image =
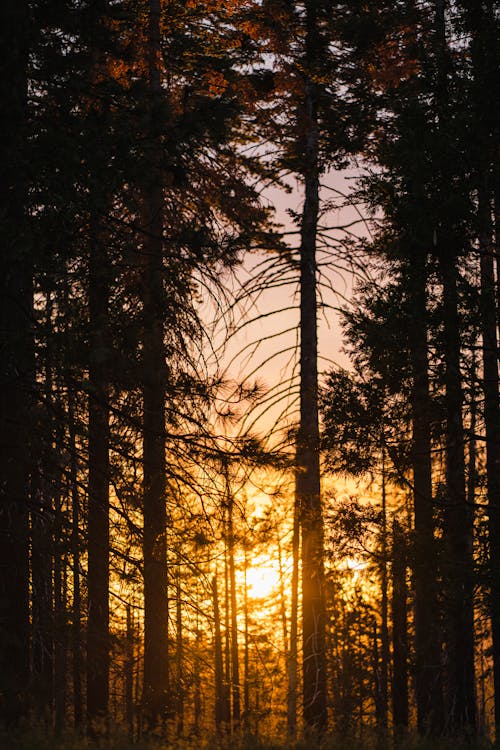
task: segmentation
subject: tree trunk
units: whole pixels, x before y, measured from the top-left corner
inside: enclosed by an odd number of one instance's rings
[[[0,343],[1,354],[0,387],[0,706],[0,721],[7,725],[17,724],[27,712],[29,700],[30,621],[29,614],[29,505],[32,454],[29,442],[33,429],[34,387],[32,257],[27,222],[27,169],[25,147],[27,140],[27,71],[30,9],[27,0],[6,0],[1,4],[0,17],[1,107],[0,128],[0,219],[2,230],[2,245],[0,275]]]
[[[462,405],[463,400],[460,369],[460,328],[459,324],[456,259],[446,256],[440,259],[443,284],[443,305],[444,327],[446,433],[446,497],[445,520],[447,548],[444,572],[448,587],[447,595],[448,599],[447,615],[448,621],[448,727],[452,734],[474,730],[476,722],[475,698],[474,659],[473,570],[473,551],[472,547],[473,517],[472,509],[467,508],[465,490],[465,471]]]
[[[61,498],[58,494],[55,499],[54,568],[54,685],[55,690],[54,709],[54,728],[56,737],[60,737],[66,725],[67,681],[67,601],[66,572],[65,559],[63,555],[63,540],[62,507]]]
[[[485,430],[486,434],[486,460],[489,521],[490,607],[491,615],[496,737],[500,736],[500,583],[498,575],[500,559],[500,420],[498,358],[499,353],[497,332],[499,312],[496,285],[494,257],[495,253],[494,228],[492,217],[494,201],[497,214],[498,210],[494,186],[499,127],[495,93],[498,89],[498,31],[492,2],[478,3],[467,2],[468,22],[471,35],[471,53],[474,76],[474,136],[477,141],[477,226],[480,256],[480,296]]]
[[[291,598],[290,627],[290,641],[287,664],[288,685],[287,690],[287,734],[289,738],[295,739],[297,731],[297,694],[298,652],[298,600],[300,537],[300,522],[297,502],[295,502],[292,535],[292,577],[290,594]]]
[[[323,527],[320,488],[317,361],[316,240],[319,206],[319,136],[316,86],[309,74],[313,67],[316,54],[317,22],[314,3],[306,3],[306,71],[304,78],[303,126],[304,130],[303,173],[305,188],[305,197],[302,215],[300,257],[300,422],[297,439],[296,460],[296,501],[299,507],[302,536],[302,613],[303,671],[303,716],[306,730],[319,735],[327,729],[326,677]]]
[[[224,589],[224,622],[225,626],[224,643],[224,719],[227,731],[231,730],[231,629],[230,622],[231,618],[230,609],[230,594],[229,571],[228,550],[227,537],[228,539],[227,528],[226,509],[224,509]]]
[[[153,729],[166,721],[169,699],[166,525],[165,401],[166,373],[164,342],[164,313],[165,307],[163,273],[163,201],[162,178],[157,162],[159,158],[154,143],[151,155],[151,163],[145,165],[149,171],[144,191],[143,242],[144,273],[143,278],[143,366],[144,370],[143,403],[144,416],[143,429],[143,458],[144,462],[143,499],[144,530],[143,535],[144,581],[144,668],[143,709],[146,728]],[[153,133],[156,125],[153,121],[155,104],[161,97],[160,0],[149,0],[148,62],[150,104],[150,129]]]
[[[445,525],[447,548],[443,571],[447,586],[448,663],[447,678],[447,724],[451,734],[475,731],[476,721],[474,667],[473,558],[473,514],[466,504],[464,441],[462,409],[463,399],[460,365],[460,319],[458,305],[458,253],[460,246],[460,238],[455,228],[447,224],[446,212],[444,207],[442,213],[444,220],[435,227],[435,249],[439,261],[443,292],[443,333],[444,343],[446,435],[446,472]],[[446,0],[435,0],[434,13],[435,35],[435,105],[438,121],[437,135],[444,141],[449,125],[449,79],[451,60],[446,31]],[[438,182],[436,197],[438,206],[445,206],[450,185],[448,172],[453,158],[452,153],[442,153],[436,167]]]
[[[380,672],[380,720],[378,729],[380,740],[385,741],[388,725],[388,685],[389,651],[388,610],[388,584],[387,565],[388,561],[387,542],[387,515],[385,446],[383,443],[382,448],[382,524],[381,567],[381,649]],[[382,441],[386,440],[383,435]]]
[[[417,727],[420,735],[440,736],[444,725],[444,711],[442,685],[440,619],[437,591],[437,558],[434,531],[431,448],[431,410],[429,388],[427,326],[426,279],[426,259],[417,251],[412,255],[408,271],[408,288],[410,296],[410,352],[412,368],[412,388],[411,397],[412,419],[412,468],[413,474],[414,530],[415,631]]]
[[[217,582],[217,574],[212,578],[212,590],[214,614],[214,654],[215,686],[215,718],[216,732],[220,736],[227,731],[227,719],[225,703],[224,668],[223,661],[222,638],[221,624]]]
[[[44,389],[45,407],[39,429],[44,435],[45,446],[42,451],[42,441],[39,439],[38,460],[34,470],[32,494],[34,506],[31,515],[31,608],[32,686],[34,697],[34,706],[37,718],[42,720],[46,727],[52,727],[53,718],[54,680],[54,611],[53,604],[54,536],[53,484],[56,473],[54,462],[52,402],[53,396],[52,365],[47,348],[44,354]],[[51,325],[53,308],[50,293],[46,295],[45,322],[47,326]]]
[[[393,658],[392,699],[394,737],[395,743],[400,744],[404,741],[407,734],[409,722],[408,666],[407,602],[408,594],[407,590],[406,573],[407,564],[406,555],[406,542],[403,530],[395,518],[393,524],[392,567],[392,636]]]
[[[80,574],[80,525],[81,521],[80,500],[78,486],[78,473],[74,407],[73,402],[73,397],[70,386],[68,392],[68,406],[70,453],[70,492],[72,500],[72,522],[71,539],[73,588],[72,625],[73,688],[74,725],[77,729],[81,727],[83,719],[82,688],[82,649],[81,626],[81,597]]]
[[[201,699],[202,695],[201,690],[201,659],[202,637],[202,632],[200,628],[199,615],[199,598],[197,589],[196,605],[197,603],[196,616],[195,647],[193,670],[194,691],[193,704],[193,735],[198,736],[200,732],[200,727],[202,711],[202,706]]]
[[[176,628],[177,632],[176,645],[176,667],[177,689],[177,734],[180,738],[184,731],[184,684],[183,663],[184,659],[183,648],[183,629],[182,606],[182,595],[180,571],[180,560],[178,560],[176,582]]]
[[[133,694],[134,676],[134,625],[132,617],[132,609],[130,604],[127,604],[126,611],[126,651],[125,674],[125,713],[129,737],[133,742],[134,736],[134,698]]]
[[[92,737],[105,731],[108,715],[109,689],[109,491],[110,474],[109,453],[109,394],[107,364],[109,341],[109,321],[108,317],[109,291],[107,254],[98,230],[92,235],[89,263],[89,310],[91,343],[89,376],[88,454],[89,458],[88,495],[88,574],[87,579],[88,599],[87,638],[87,730]]]
[[[227,530],[228,544],[229,566],[231,601],[231,671],[232,697],[232,730],[234,731],[238,729],[240,722],[240,691],[239,668],[238,634],[237,621],[237,606],[236,583],[234,551],[235,545],[235,540],[233,522],[233,512],[234,500],[231,491],[227,474],[226,475],[227,488],[228,518],[228,526]]]
[[[481,294],[481,312],[484,402],[484,414],[486,434],[486,457],[489,528],[490,600],[492,634],[492,645],[495,704],[495,724],[497,733],[500,733],[500,583],[498,573],[500,562],[500,420],[499,397],[497,320],[491,219],[488,191],[482,189],[479,194]]]
[[[249,681],[250,677],[249,670],[249,621],[248,598],[247,574],[248,564],[246,546],[244,552],[244,707],[243,712],[245,729],[248,733],[250,726],[250,688]]]

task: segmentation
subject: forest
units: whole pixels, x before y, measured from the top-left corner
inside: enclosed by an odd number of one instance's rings
[[[500,747],[500,417],[499,384],[500,275],[499,226],[500,4],[495,0],[4,0],[0,4],[0,746],[9,750],[172,748],[337,749]]]

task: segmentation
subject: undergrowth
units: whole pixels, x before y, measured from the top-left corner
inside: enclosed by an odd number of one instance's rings
[[[98,741],[92,741],[85,737],[70,732],[54,738],[53,733],[37,729],[23,729],[9,732],[0,730],[0,750],[493,750],[493,744],[485,738],[473,741],[458,738],[435,741],[409,737],[396,744],[391,739],[385,742],[367,734],[363,739],[353,739],[330,736],[323,738],[319,744],[311,739],[303,739],[293,742],[276,739],[259,738],[249,735],[236,738],[224,738],[209,736],[176,739],[160,738],[144,738],[133,740],[118,732],[107,738],[102,738]]]

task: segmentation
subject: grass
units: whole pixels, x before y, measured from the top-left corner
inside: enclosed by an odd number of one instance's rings
[[[109,738],[94,742],[73,733],[67,733],[57,738],[50,732],[39,729],[25,729],[10,732],[0,731],[0,750],[312,750],[316,748],[323,750],[492,750],[493,746],[489,740],[481,739],[474,742],[464,739],[450,739],[435,741],[410,737],[395,746],[391,740],[384,743],[377,741],[376,736],[368,736],[363,740],[334,737],[325,737],[319,746],[314,741],[302,739],[296,742],[284,742],[279,739],[262,739],[251,736],[243,736],[239,738],[219,738],[206,735],[201,737],[166,740],[158,738],[146,738],[133,742],[126,736],[118,732]]]

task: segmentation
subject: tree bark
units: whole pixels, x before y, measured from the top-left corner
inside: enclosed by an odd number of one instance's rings
[[[38,440],[39,446],[35,451],[38,455],[38,461],[33,466],[34,471],[32,488],[33,508],[31,515],[31,626],[32,684],[35,714],[47,727],[52,727],[54,702],[54,610],[53,603],[54,595],[53,584],[54,558],[54,522],[53,485],[56,472],[54,461],[52,404],[53,394],[53,368],[47,346],[44,353],[44,393],[45,405],[39,424],[39,431],[44,433],[44,449],[42,449],[42,439]],[[47,326],[52,324],[53,306],[50,293],[46,293],[45,322]]]
[[[302,615],[303,671],[303,715],[306,731],[319,735],[327,729],[325,628],[323,524],[320,489],[317,353],[316,241],[319,206],[319,135],[316,85],[310,76],[317,51],[315,42],[318,35],[315,3],[306,3],[306,70],[304,76],[304,96],[303,111],[304,145],[302,157],[305,197],[302,215],[300,255],[300,424],[297,438],[296,461],[296,501],[299,507],[302,538]]]
[[[125,714],[128,730],[129,737],[133,742],[134,736],[134,697],[133,693],[134,679],[134,625],[132,615],[132,609],[130,604],[127,604],[126,611],[126,651],[125,674]]]
[[[475,732],[476,722],[474,664],[473,557],[473,513],[466,503],[462,381],[460,367],[460,318],[458,304],[458,261],[461,239],[445,209],[454,155],[446,150],[439,157],[436,164],[437,181],[436,200],[438,207],[443,207],[435,229],[435,245],[443,288],[443,335],[446,429],[445,433],[446,479],[445,516],[446,558],[443,565],[444,578],[448,585],[445,594],[447,600],[447,729],[452,734]],[[452,60],[447,39],[447,0],[436,0],[434,7],[434,25],[435,83],[434,100],[437,117],[437,136],[440,143],[445,143],[450,125],[449,108],[449,82]]]
[[[407,603],[408,594],[407,590],[406,573],[407,564],[406,555],[406,543],[403,530],[395,518],[393,523],[392,566],[392,637],[393,659],[392,698],[394,739],[396,744],[400,744],[404,741],[408,731],[409,719],[408,662]]]
[[[287,689],[287,734],[289,738],[295,739],[297,731],[297,701],[298,645],[298,599],[299,577],[300,531],[300,521],[297,501],[295,502],[292,535],[292,573],[291,588],[290,637],[287,667],[288,684]]]
[[[447,542],[445,566],[445,579],[448,583],[448,605],[447,609],[448,629],[448,696],[447,719],[449,731],[453,734],[476,729],[474,662],[473,563],[472,537],[473,533],[473,512],[466,504],[464,444],[462,409],[463,398],[460,369],[460,328],[459,323],[456,258],[446,257],[440,258],[443,284],[443,305],[444,327],[446,433],[446,492],[445,523]]]
[[[494,257],[495,253],[493,207],[496,203],[494,185],[499,126],[495,94],[498,89],[498,34],[492,2],[478,3],[466,2],[468,24],[471,37],[471,54],[473,69],[474,117],[474,136],[477,141],[476,174],[475,179],[477,187],[477,229],[480,257],[480,297],[485,430],[486,434],[486,460],[489,524],[490,606],[491,615],[496,737],[500,735],[500,584],[498,573],[500,562],[500,423],[498,357],[499,353],[497,332],[499,315]]]
[[[236,583],[234,551],[235,545],[235,540],[233,522],[233,512],[234,500],[230,488],[228,475],[226,475],[227,488],[228,520],[227,536],[229,563],[229,568],[231,599],[231,674],[232,696],[232,731],[238,730],[240,722],[240,690],[239,667],[238,632],[237,623],[237,606]]]
[[[67,692],[67,596],[66,573],[66,560],[63,553],[63,544],[62,501],[60,494],[57,494],[54,502],[55,514],[54,555],[54,660],[54,729],[56,737],[60,737],[66,725]]]
[[[73,590],[72,623],[73,688],[74,725],[76,729],[81,727],[83,719],[82,686],[82,645],[80,564],[80,526],[81,518],[80,501],[78,485],[78,466],[76,448],[76,437],[75,418],[73,402],[73,396],[69,386],[68,391],[68,406],[70,453],[70,474],[69,479],[72,504],[72,518],[71,541]]]
[[[143,709],[146,728],[155,729],[164,724],[168,713],[169,693],[168,648],[168,621],[166,537],[167,519],[166,515],[165,404],[166,372],[164,344],[164,313],[165,307],[163,273],[163,196],[161,172],[158,163],[160,155],[155,148],[160,146],[154,141],[150,163],[145,165],[148,172],[143,194],[144,200],[143,223],[143,259],[144,263],[143,286],[143,370],[144,374],[143,395],[143,458],[144,464],[143,497],[144,617],[144,668]],[[150,105],[150,128],[153,133],[156,126],[153,121],[155,104],[161,97],[160,0],[148,0],[148,40],[147,44]]]
[[[428,361],[426,284],[427,278],[425,258],[416,250],[411,258],[408,270],[409,277],[408,282],[410,314],[410,336],[409,340],[412,374],[411,408],[412,412],[412,454],[414,525],[415,634],[417,727],[420,735],[440,736],[444,725],[444,710],[442,684],[440,620],[437,588],[438,574],[436,545],[434,535],[431,446],[431,411],[429,387]]]
[[[214,616],[214,659],[215,681],[215,721],[216,731],[219,736],[223,734],[227,731],[227,720],[225,704],[224,672],[222,642],[222,637],[220,613],[217,582],[217,576],[215,575],[212,580],[212,589]]]
[[[176,580],[176,654],[177,701],[177,734],[180,738],[184,731],[184,664],[183,641],[182,595],[180,569],[180,560],[178,560]]]
[[[109,291],[107,254],[99,230],[92,235],[89,262],[89,310],[91,347],[89,369],[88,454],[89,458],[88,493],[88,572],[87,579],[88,601],[87,636],[87,686],[86,697],[87,730],[92,737],[106,731],[109,706],[109,492],[110,473],[109,452],[109,393],[107,364],[109,341]]]
[[[0,346],[1,354],[0,387],[0,707],[0,721],[7,725],[17,724],[27,712],[29,691],[30,626],[29,613],[29,505],[32,456],[30,442],[33,428],[34,378],[33,332],[32,249],[30,245],[27,209],[27,78],[29,27],[29,3],[25,0],[7,0],[1,4],[0,17],[1,106],[0,127],[0,220],[2,228],[2,246],[0,274]]]
[[[388,607],[388,583],[387,566],[388,562],[387,525],[386,458],[385,454],[384,435],[382,435],[382,524],[381,565],[381,650],[380,673],[380,720],[378,729],[380,740],[385,741],[388,725],[388,686],[389,652]]]

